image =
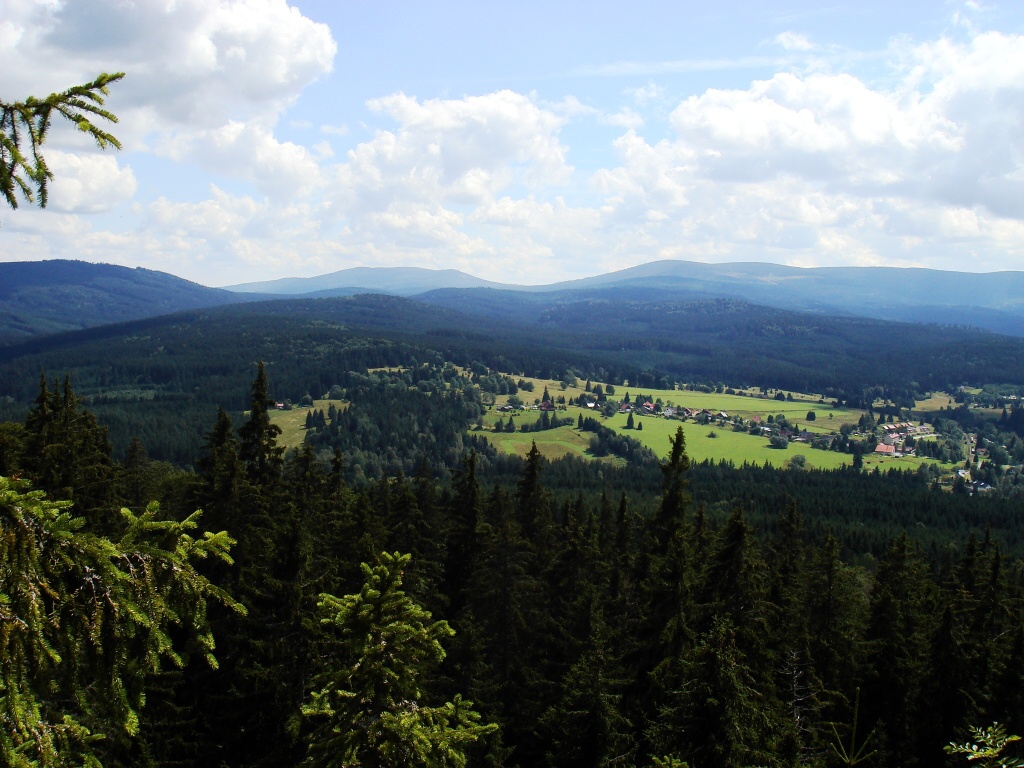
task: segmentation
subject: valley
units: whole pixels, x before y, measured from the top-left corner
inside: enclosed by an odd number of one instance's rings
[[[862,718],[881,734],[910,727],[914,743],[879,737],[894,765],[933,759],[965,718],[961,704],[981,688],[989,704],[972,717],[1024,717],[1011,693],[1021,632],[1024,475],[1024,340],[981,331],[802,313],[728,299],[655,298],[633,293],[517,297],[487,287],[419,298],[369,294],[232,303],[29,338],[11,336],[0,350],[0,477],[14,477],[0,515],[48,514],[22,487],[71,501],[85,536],[166,557],[166,542],[216,542],[215,562],[182,569],[214,607],[198,627],[217,638],[218,669],[193,657],[170,685],[141,674],[132,683],[147,694],[142,735],[117,737],[94,749],[112,764],[128,763],[139,745],[174,762],[189,759],[173,734],[182,729],[222,765],[300,765],[305,748],[295,709],[337,668],[330,652],[339,641],[316,605],[377,598],[382,579],[456,633],[447,658],[415,669],[433,688],[466,691],[483,723],[473,760],[527,768],[564,749],[625,755],[645,768],[660,754],[711,754],[722,739],[686,730],[699,714],[679,686],[704,686],[757,726],[731,743],[764,756],[784,753],[782,734],[810,759],[830,744],[829,723]],[[947,702],[924,713],[893,711],[881,678],[909,646],[915,686],[952,692]],[[816,704],[805,734],[790,731],[791,689],[782,671],[795,652],[821,682],[807,693]],[[948,669],[975,662],[945,653],[946,631],[990,649],[989,660],[951,688]],[[723,683],[705,667],[726,662],[746,680],[741,690]],[[199,508],[203,539],[166,527],[194,521]],[[895,594],[915,629],[888,617]],[[864,701],[855,713],[848,692],[863,685]],[[586,703],[595,690],[614,705]],[[255,717],[265,725],[240,737]],[[268,689],[287,693],[268,703]]]

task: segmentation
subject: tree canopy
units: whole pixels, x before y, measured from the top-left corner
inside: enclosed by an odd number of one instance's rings
[[[21,482],[0,477],[0,711],[5,724],[0,731],[0,755],[4,764],[17,767],[71,765],[99,766],[109,739],[137,735],[146,677],[166,667],[182,667],[187,659],[171,637],[188,636],[197,652],[215,667],[214,642],[206,617],[208,601],[243,609],[198,571],[195,563],[208,557],[228,562],[232,541],[225,532],[194,537],[199,511],[180,522],[161,519],[155,502],[141,515],[122,509],[123,526],[117,540],[93,533],[83,518],[73,516],[70,502],[51,500]]]

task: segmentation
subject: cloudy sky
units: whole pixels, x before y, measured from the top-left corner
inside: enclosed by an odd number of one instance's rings
[[[107,106],[121,118],[111,130],[124,144],[122,152],[99,152],[72,129],[55,126],[45,152],[54,174],[48,208],[0,209],[0,260],[71,258],[159,269],[209,285],[321,274],[355,266],[454,268],[502,282],[542,283],[605,272],[658,259],[774,262],[798,266],[885,265],[975,271],[1024,270],[1024,3],[1015,2],[732,1],[521,0],[515,3],[311,0],[0,0],[0,102],[43,95],[115,70],[128,73],[112,90]]]

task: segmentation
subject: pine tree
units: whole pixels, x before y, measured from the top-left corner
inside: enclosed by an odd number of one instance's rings
[[[240,606],[196,569],[196,562],[207,557],[227,561],[231,540],[225,532],[195,536],[200,512],[180,522],[162,520],[154,502],[140,515],[121,509],[121,526],[114,539],[95,534],[73,515],[70,501],[51,501],[22,483],[0,479],[0,586],[4,598],[5,630],[1,634],[0,756],[5,765],[21,768],[73,765],[100,766],[99,761],[138,737],[147,675],[186,664],[180,641],[190,637],[197,655],[216,665],[206,607],[212,601],[241,611]]]
[[[672,447],[668,461],[662,465],[663,485],[662,497],[657,512],[648,525],[648,562],[644,579],[646,636],[652,644],[650,651],[654,660],[675,659],[691,637],[694,606],[694,593],[697,577],[692,555],[689,516],[692,499],[688,489],[689,458],[685,451],[685,439],[682,427],[678,427],[671,443]]]
[[[526,457],[526,461],[518,483],[516,502],[516,512],[519,525],[524,535],[533,546],[540,565],[546,564],[552,543],[552,518],[550,506],[550,496],[541,483],[541,477],[544,461],[534,440]]]
[[[657,719],[647,732],[654,754],[679,754],[693,764],[710,768],[739,768],[750,765],[779,765],[770,738],[774,724],[763,704],[761,692],[755,688],[751,667],[736,642],[735,628],[725,616],[715,618],[709,630],[700,637],[693,649],[684,655],[681,666],[681,685],[664,698]]]
[[[24,451],[25,431],[24,425],[14,422],[2,422],[0,426],[0,476],[10,477],[20,470]]]
[[[533,569],[531,548],[522,535],[509,499],[499,486],[495,486],[485,504],[483,522],[479,528],[479,547],[470,584],[469,596],[485,664],[477,673],[474,688],[484,694],[474,694],[488,719],[501,723],[504,739],[518,748],[517,754],[538,754],[537,744],[532,744],[536,719],[543,704],[530,694],[536,685],[547,688],[548,682],[542,678],[535,655],[540,646],[538,618],[542,603],[542,585]]]
[[[404,582],[409,593],[420,605],[435,611],[445,607],[446,600],[437,592],[443,573],[443,530],[433,499],[419,496],[400,471],[398,476],[389,482],[390,501],[387,522],[388,534],[385,547],[393,551],[402,551],[412,559],[405,569]],[[426,487],[429,480],[421,475],[417,483],[418,489]],[[428,504],[425,508],[421,503],[421,498]]]
[[[281,428],[271,422],[269,415],[269,406],[274,403],[269,397],[269,387],[264,364],[261,360],[258,364],[257,375],[251,386],[251,402],[248,420],[238,430],[240,440],[239,455],[246,467],[247,474],[251,482],[264,486],[270,486],[278,480],[283,466],[283,448],[277,445],[277,438],[281,433]]]
[[[306,766],[368,765],[383,768],[466,766],[466,751],[478,740],[494,730],[495,726],[481,724],[479,715],[458,695],[442,705],[429,705],[422,680],[446,655],[440,642],[453,634],[446,621],[435,621],[402,590],[403,574],[411,559],[406,555],[382,553],[374,567],[364,564],[365,584],[359,593],[339,597],[324,593],[320,602],[322,621],[338,634],[338,665],[317,678],[310,702],[302,708],[303,717],[313,723]]]
[[[545,766],[588,766],[609,765],[631,759],[636,748],[633,726],[624,715],[622,701],[627,682],[625,673],[612,649],[611,633],[599,611],[594,610],[589,622],[591,626],[584,650],[562,680],[560,700],[546,710],[538,724],[549,742]]]
[[[151,470],[151,464],[144,445],[138,437],[133,437],[128,447],[122,468],[121,477],[123,489],[123,497],[129,507],[136,511],[144,509],[149,500],[154,498],[156,491]]]
[[[641,588],[643,609],[639,618],[639,635],[642,639],[638,655],[637,676],[640,687],[639,698],[645,709],[643,716],[651,725],[646,730],[646,736],[654,746],[653,754],[673,753],[678,741],[667,737],[667,729],[679,727],[679,722],[672,722],[668,710],[677,710],[675,700],[683,680],[685,651],[690,647],[696,628],[696,611],[697,569],[693,558],[689,514],[691,498],[688,488],[689,459],[685,451],[685,436],[680,426],[672,439],[669,460],[662,465],[663,489],[660,504],[653,518],[648,522],[646,562]]]
[[[465,603],[465,591],[468,586],[474,558],[478,550],[478,529],[482,504],[480,487],[476,475],[478,460],[476,452],[471,450],[464,458],[462,468],[454,473],[453,484],[453,497],[448,510],[447,557],[445,568],[445,589],[452,611],[452,615],[457,615]]]
[[[934,587],[919,556],[913,550],[908,536],[904,533],[889,549],[880,562],[871,598],[870,619],[867,635],[871,650],[869,662],[874,675],[866,683],[864,700],[867,723],[878,722],[881,736],[880,749],[892,764],[903,764],[913,756],[920,743],[922,720],[918,709],[925,704],[922,697],[929,656],[929,640],[933,630],[933,613]]]
[[[852,698],[863,673],[866,649],[863,638],[868,617],[868,599],[859,573],[841,561],[839,541],[830,534],[823,545],[812,555],[804,581],[802,600],[807,621],[808,648],[813,667],[823,689],[833,701],[841,702]],[[848,720],[853,716],[848,707],[844,707],[835,719]]]
[[[119,516],[116,511],[112,450],[106,428],[99,425],[94,415],[80,406],[80,401],[71,388],[70,376],[66,375],[61,389],[48,390],[44,374],[41,378],[40,392],[25,421],[25,450],[22,463],[34,486],[56,498],[73,500],[77,512],[87,519],[96,532],[111,533],[119,526]]]

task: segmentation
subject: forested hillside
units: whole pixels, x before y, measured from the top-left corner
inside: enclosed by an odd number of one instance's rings
[[[166,314],[183,310],[247,301],[253,297],[210,288],[158,271],[68,260],[50,260],[35,262],[0,262],[0,345],[6,345],[37,336]]]
[[[274,384],[263,364],[254,368],[247,415],[234,421],[222,410],[208,422],[195,473],[150,460],[140,441],[122,462],[112,460],[106,435],[68,384],[37,384],[37,400],[22,423],[4,425],[0,475],[22,477],[0,500],[5,530],[27,519],[45,553],[68,533],[27,488],[71,501],[90,548],[66,550],[63,584],[103,590],[109,578],[172,601],[183,623],[132,677],[127,697],[100,682],[112,672],[107,650],[139,654],[161,637],[131,629],[113,612],[108,633],[38,625],[35,636],[12,635],[28,670],[51,649],[88,648],[71,675],[51,678],[49,661],[17,683],[23,697],[4,699],[34,731],[5,730],[4,754],[55,766],[87,754],[106,765],[272,766],[353,764],[537,766],[651,765],[672,759],[712,767],[838,765],[850,743],[866,745],[858,765],[939,765],[947,742],[967,736],[967,726],[998,721],[1024,731],[1024,585],[1016,506],[997,499],[938,494],[914,473],[801,472],[690,463],[681,427],[663,464],[641,451],[627,464],[500,456],[461,431],[481,406],[475,388],[441,360],[404,371],[348,370],[334,438],[285,455],[269,415]],[[136,519],[151,498],[161,502],[147,514],[171,552],[192,540],[174,526],[200,508],[203,529],[228,532],[215,541],[232,559],[195,560],[195,591],[176,592],[175,582],[145,582],[135,570],[90,572],[87,558],[109,545],[114,564],[137,557],[141,531]],[[11,558],[3,593],[7,595],[30,562]],[[71,594],[45,598],[74,611]],[[115,608],[134,598],[122,591],[110,593]]]
[[[3,591],[36,616],[71,611],[85,623],[31,622],[4,641],[19,680],[4,683],[12,720],[0,748],[12,765],[61,765],[94,758],[104,765],[274,766],[348,764],[537,766],[664,765],[680,759],[694,766],[835,766],[855,738],[866,766],[938,764],[945,744],[995,720],[1024,732],[1020,673],[1024,666],[1024,549],[1016,494],[969,495],[935,490],[930,472],[793,469],[688,461],[683,426],[658,456],[626,436],[583,423],[606,449],[548,462],[536,449],[524,457],[498,453],[480,429],[485,387],[532,375],[555,382],[577,377],[628,387],[819,384],[823,395],[893,410],[933,382],[1004,382],[970,397],[1006,401],[1023,383],[1016,339],[837,318],[823,319],[727,302],[586,301],[541,307],[534,319],[490,318],[394,297],[366,296],[213,308],[59,335],[0,350],[0,476],[9,478],[0,504],[5,529],[31,532],[30,539],[12,539]],[[272,406],[301,407],[324,395],[343,405],[309,420],[304,443],[286,453],[270,415]],[[110,595],[109,611],[81,613],[83,589]],[[964,403],[945,414],[964,423],[984,417]],[[1016,407],[998,423],[1011,434],[1020,420]],[[81,660],[58,676],[54,654]],[[144,613],[120,609],[146,594]],[[16,553],[62,551],[55,561]],[[57,579],[62,590],[24,590]]]
[[[966,328],[891,322],[846,316],[825,315],[759,306],[738,300],[712,299],[678,300],[670,292],[627,287],[600,290],[534,294],[489,290],[435,291],[418,298],[423,301],[525,327],[528,334],[544,339],[574,339],[579,348],[597,356],[609,357],[641,367],[662,369],[676,379],[697,376],[726,381],[856,396],[865,387],[886,386],[898,397],[912,395],[911,381],[923,390],[949,388],[977,376],[993,382],[1024,382],[1024,370],[1018,363],[1022,340]]]
[[[319,397],[355,369],[446,361],[466,368],[476,363],[497,371],[560,380],[570,368],[581,378],[653,388],[689,383],[764,386],[812,392],[856,406],[880,396],[905,407],[921,392],[973,383],[1024,384],[1024,341],[996,335],[847,318],[825,318],[731,302],[673,303],[598,299],[536,307],[534,319],[483,316],[395,297],[369,295],[346,298],[271,301],[220,307],[52,336],[0,349],[0,417],[20,418],[34,397],[39,374],[71,375],[76,390],[110,429],[117,455],[122,455],[133,435],[143,439],[158,458],[189,465],[200,447],[203,428],[221,406],[236,414],[246,407],[237,382],[244,380],[257,360],[264,360],[273,373],[274,397],[296,403],[305,396]],[[505,299],[490,304],[500,309]]]

